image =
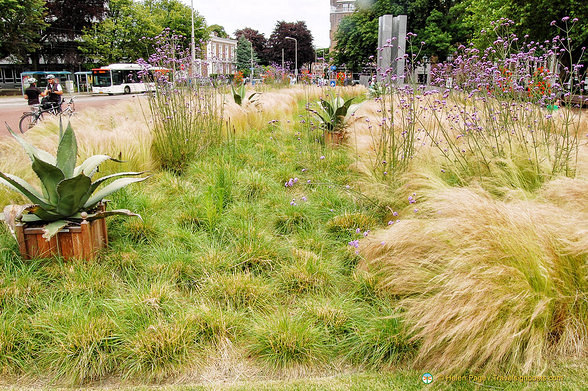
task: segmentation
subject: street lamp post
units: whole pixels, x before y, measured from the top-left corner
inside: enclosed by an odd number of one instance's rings
[[[194,11],[193,0],[191,2],[191,56],[191,62],[190,66],[191,70],[191,74],[190,77],[194,77],[195,71],[194,73],[195,61],[195,47],[194,26]]]
[[[254,73],[254,63],[253,50],[253,46],[252,42],[250,42],[251,46],[251,60],[250,58],[251,66],[251,74],[250,76],[251,84],[253,87],[254,81],[253,83]]]
[[[295,76],[297,82],[298,80],[298,73],[297,56],[297,39],[292,37],[285,37],[285,39],[295,40]]]

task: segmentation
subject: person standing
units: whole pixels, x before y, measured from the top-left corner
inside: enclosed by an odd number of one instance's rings
[[[48,85],[41,95],[47,98],[47,102],[56,107],[58,111],[61,111],[61,95],[63,94],[63,90],[61,86],[57,80],[54,75],[51,74],[47,76]]]
[[[34,78],[28,78],[29,87],[25,90],[24,95],[24,99],[28,99],[28,105],[30,106],[35,104],[39,104],[39,97],[42,93],[41,91],[36,85],[37,80]]]

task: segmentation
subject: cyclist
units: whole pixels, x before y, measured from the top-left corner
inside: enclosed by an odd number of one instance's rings
[[[41,95],[48,98],[45,100],[55,108],[57,112],[61,112],[61,95],[63,94],[63,90],[57,79],[51,74],[46,77],[48,81],[48,85]]]
[[[41,91],[36,85],[37,80],[34,78],[28,78],[29,87],[25,90],[24,95],[24,99],[28,99],[28,105],[30,106],[35,104],[39,104],[39,96],[40,96],[42,92]]]

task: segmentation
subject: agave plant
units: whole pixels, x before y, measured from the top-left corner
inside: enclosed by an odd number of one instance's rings
[[[241,84],[238,88],[236,88],[231,84],[232,91],[235,103],[241,106],[244,101],[246,95],[245,84]],[[256,98],[256,96],[260,93],[254,92],[246,99],[251,103],[255,102]]]
[[[319,110],[308,109],[318,117],[325,130],[329,132],[339,132],[343,129],[347,121],[355,111],[359,108],[360,104],[352,105],[352,103],[355,98],[351,98],[345,101],[344,99],[336,95],[329,100],[321,99],[317,103]]]
[[[371,98],[379,98],[383,96],[383,95],[390,94],[391,90],[391,88],[381,81],[377,82],[375,82],[370,85],[368,89],[368,96]]]
[[[8,127],[9,131],[21,145],[31,160],[33,170],[40,180],[41,192],[24,180],[16,176],[0,172],[0,182],[19,192],[29,199],[33,204],[26,207],[22,214],[21,221],[28,223],[47,223],[44,227],[45,232],[43,236],[48,240],[69,223],[102,218],[112,215],[120,215],[139,216],[127,210],[99,211],[97,207],[102,200],[112,193],[132,183],[141,181],[147,178],[118,178],[107,185],[100,190],[96,191],[100,185],[113,178],[140,175],[144,172],[122,172],[102,177],[92,182],[92,178],[97,172],[99,165],[109,160],[122,162],[107,155],[97,155],[89,157],[80,165],[76,167],[77,151],[77,141],[72,127],[68,124],[65,132],[60,128],[60,138],[56,156],[37,148],[18,136]]]

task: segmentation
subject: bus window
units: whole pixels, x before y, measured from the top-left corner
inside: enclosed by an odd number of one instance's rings
[[[126,83],[136,83],[137,81],[135,74],[132,70],[130,71],[125,71],[125,79]]]
[[[112,71],[113,85],[119,85],[123,84],[124,80],[123,70],[114,70]]]

